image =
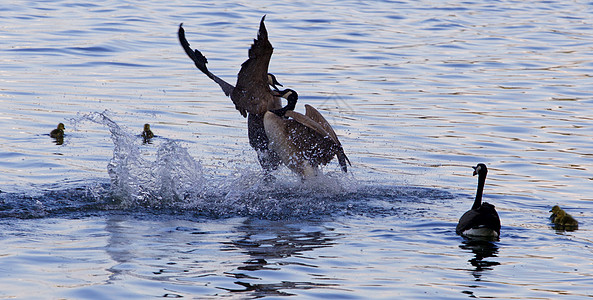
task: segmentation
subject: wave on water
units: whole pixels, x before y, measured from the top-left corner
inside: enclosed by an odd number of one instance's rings
[[[137,136],[126,131],[104,113],[89,113],[75,122],[90,121],[108,127],[114,145],[113,156],[107,166],[110,183],[88,182],[79,187],[53,190],[34,195],[14,193],[0,193],[0,217],[35,218],[68,214],[96,214],[111,211],[135,211],[205,216],[213,218],[243,216],[272,219],[333,216],[351,214],[390,215],[402,213],[401,207],[409,207],[405,213],[423,213],[422,205],[454,197],[448,192],[429,188],[365,184],[355,179],[352,175],[339,172],[329,172],[309,181],[302,182],[297,176],[285,173],[275,174],[275,178],[265,177],[262,171],[240,170],[236,177],[215,179],[184,147],[174,140],[162,139],[155,154],[148,153]]]

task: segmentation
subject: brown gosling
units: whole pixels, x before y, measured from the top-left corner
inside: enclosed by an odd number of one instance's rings
[[[150,126],[147,122],[147,124],[144,124],[144,128],[142,133],[141,136],[143,137],[144,143],[146,143],[150,141],[154,136],[154,135],[150,128]]]
[[[56,129],[52,130],[50,133],[50,137],[55,138],[63,138],[64,134],[64,131],[65,127],[63,123],[59,123]]]
[[[574,219],[571,215],[567,213],[557,205],[556,205],[549,211],[553,214],[549,217],[553,224],[559,227],[564,227],[574,229],[578,228],[578,221]]]

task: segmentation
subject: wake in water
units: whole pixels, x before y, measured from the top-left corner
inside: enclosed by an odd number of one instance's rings
[[[452,196],[447,192],[424,188],[393,186],[365,186],[355,179],[351,173],[331,172],[318,176],[313,180],[302,182],[299,177],[285,170],[277,171],[276,178],[271,179],[260,171],[238,170],[238,177],[217,179],[197,160],[193,158],[185,148],[175,141],[162,138],[155,155],[147,152],[139,137],[126,131],[104,113],[90,113],[73,121],[78,123],[89,121],[108,127],[114,145],[113,156],[107,166],[110,182],[103,184],[91,182],[82,187],[50,192],[37,196],[0,193],[0,217],[32,218],[67,213],[90,213],[111,210],[139,210],[153,212],[187,213],[212,217],[248,216],[269,219],[317,217],[351,214],[397,214],[406,203],[414,203],[416,212],[419,204],[436,199],[448,199]]]

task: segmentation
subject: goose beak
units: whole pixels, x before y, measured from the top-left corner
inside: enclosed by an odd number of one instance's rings
[[[281,97],[282,95],[279,89],[274,86],[275,90],[272,90],[271,93],[272,95],[277,97]]]
[[[283,85],[279,83],[274,75],[270,73],[268,73],[268,83],[273,87],[275,91],[279,91],[278,87],[276,86],[280,86],[283,87]]]
[[[478,174],[478,168],[476,167],[471,167],[475,170],[473,172],[473,176],[474,176]]]

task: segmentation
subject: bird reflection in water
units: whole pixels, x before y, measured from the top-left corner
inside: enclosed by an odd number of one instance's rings
[[[284,267],[292,265],[313,268],[317,268],[316,265],[303,262],[300,258],[304,257],[305,253],[320,248],[331,247],[340,236],[339,234],[331,236],[324,227],[319,230],[309,231],[303,230],[303,224],[295,224],[295,226],[281,222],[267,221],[255,221],[247,220],[237,230],[245,232],[241,238],[225,243],[224,251],[239,251],[250,256],[248,260],[244,261],[242,266],[237,267],[238,272],[226,272],[227,275],[241,280],[233,282],[242,287],[234,289],[218,287],[222,289],[231,292],[243,293],[247,292],[256,298],[270,296],[294,296],[286,290],[323,288],[327,289],[338,289],[339,285],[304,281],[300,282],[284,281],[263,284],[253,283],[253,279],[259,281],[266,278],[259,278],[257,271],[263,270],[285,272]],[[315,262],[307,257],[308,261]]]
[[[486,258],[493,257],[497,257],[498,250],[498,246],[490,239],[483,238],[483,239],[476,238],[468,239],[466,238],[459,247],[465,250],[471,250],[474,254],[474,258],[468,260],[475,269],[471,270],[471,273],[474,277],[476,281],[480,281],[483,272],[487,270],[492,270],[494,266],[501,264],[497,261],[491,260],[486,260]]]

